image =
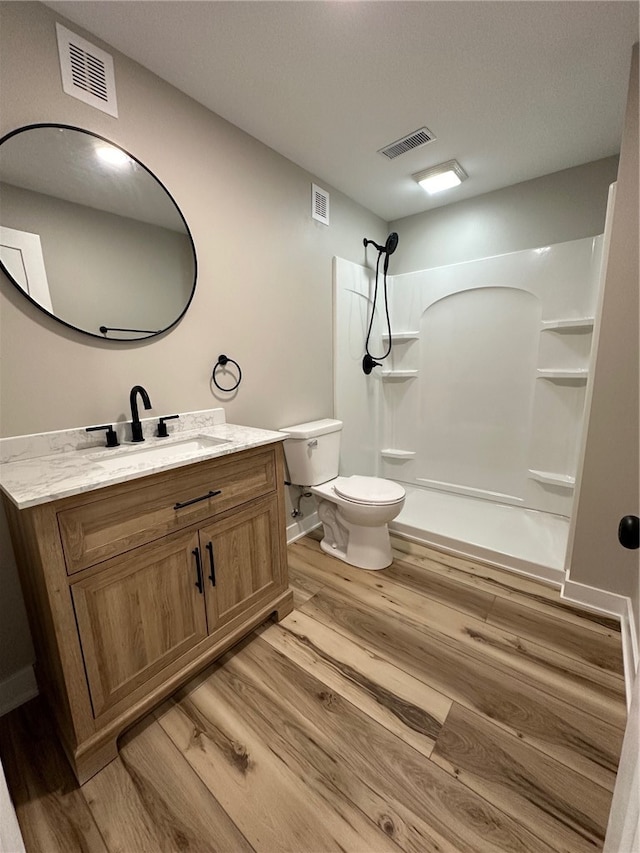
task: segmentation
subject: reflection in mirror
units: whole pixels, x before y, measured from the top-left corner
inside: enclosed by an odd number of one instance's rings
[[[138,340],[163,332],[179,320],[192,300],[196,278],[196,258],[192,238],[181,212],[165,187],[145,166],[118,146],[91,132],[63,125],[40,124],[21,128],[0,139],[0,263],[7,276],[36,305],[60,321],[83,332],[109,340]]]

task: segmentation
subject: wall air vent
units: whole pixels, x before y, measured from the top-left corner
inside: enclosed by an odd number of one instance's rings
[[[115,117],[118,117],[116,97],[113,60],[111,56],[61,25],[56,23],[57,36],[63,87],[64,92]]]
[[[392,160],[402,154],[436,139],[435,135],[427,127],[423,127],[381,149],[377,152]]]
[[[312,183],[312,218],[326,225],[329,225],[329,193]]]

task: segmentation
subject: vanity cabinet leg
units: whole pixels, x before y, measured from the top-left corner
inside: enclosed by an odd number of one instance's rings
[[[80,747],[75,756],[70,759],[74,772],[79,784],[82,785],[99,772],[118,756],[117,739],[119,735],[114,735],[84,748]]]
[[[282,599],[281,599],[277,608],[274,612],[276,621],[279,622],[292,612],[294,608],[293,597],[293,592],[288,589],[288,594]]]

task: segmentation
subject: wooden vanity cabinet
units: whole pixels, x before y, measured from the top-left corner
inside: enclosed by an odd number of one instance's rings
[[[55,715],[62,740],[79,782],[85,781],[117,755],[116,740],[122,731],[273,613],[280,619],[293,609],[286,568],[282,446],[278,443],[199,463],[20,511],[5,500],[36,649],[38,683]]]
[[[102,564],[101,570],[73,583],[71,590],[94,714],[97,719],[174,661],[211,636],[218,636],[224,626],[248,612],[255,606],[273,599],[281,590],[278,542],[274,534],[277,529],[277,500],[270,497],[252,502],[199,530],[173,534]]]

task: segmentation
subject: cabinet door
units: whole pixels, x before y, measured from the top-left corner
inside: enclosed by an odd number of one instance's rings
[[[141,547],[105,563],[102,570],[72,585],[72,592],[94,713],[96,717],[116,703],[207,636],[204,597],[197,584],[199,580],[195,554],[198,544],[197,532],[174,534],[155,544]]]
[[[200,529],[200,540],[205,578],[207,617],[210,634],[235,619],[248,613],[254,605],[258,606],[284,587],[279,546],[277,500],[273,497],[255,502],[228,518]]]

